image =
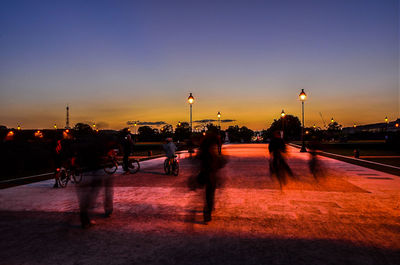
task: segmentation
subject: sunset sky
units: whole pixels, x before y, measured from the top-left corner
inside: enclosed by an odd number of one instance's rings
[[[164,121],[174,125],[179,121],[189,121],[188,95],[191,91],[196,100],[193,106],[193,120],[215,119],[219,110],[223,119],[235,119],[234,123],[226,123],[223,127],[236,124],[257,130],[267,128],[283,109],[289,114],[301,116],[301,104],[297,97],[303,87],[308,95],[306,106],[306,126],[323,126],[320,111],[327,123],[331,117],[345,126],[382,122],[387,115],[391,121],[399,117],[399,0],[383,0],[247,1],[78,1],[16,1],[1,1],[0,16],[0,124],[15,128],[19,123],[24,128],[51,128],[55,123],[60,127],[65,126],[65,106],[69,104],[72,125],[78,122],[96,122],[104,128],[121,129],[129,120],[150,121]]]

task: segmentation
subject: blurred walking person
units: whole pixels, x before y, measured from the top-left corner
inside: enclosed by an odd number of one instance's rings
[[[200,144],[199,153],[197,157],[200,161],[200,172],[197,177],[197,181],[200,186],[205,186],[205,202],[203,211],[204,223],[211,221],[211,216],[214,208],[215,194],[215,189],[221,185],[221,180],[217,172],[227,163],[219,154],[218,149],[219,141],[218,137],[214,132],[210,132],[203,138]]]
[[[283,140],[279,131],[275,131],[268,147],[271,158],[269,163],[271,176],[275,175],[279,182],[281,190],[284,184],[285,186],[287,182],[287,174],[291,177],[294,176],[292,172],[285,159],[284,155],[286,152],[286,146]]]
[[[313,136],[308,148],[309,150],[310,158],[309,163],[309,167],[310,171],[315,179],[315,180],[319,181],[319,178],[324,177],[325,173],[325,170],[323,165],[321,161],[318,157],[317,155],[319,151],[320,147],[320,143],[315,136]]]
[[[113,175],[106,174],[103,169],[103,160],[107,151],[107,144],[103,142],[96,136],[91,135],[91,136],[79,139],[77,146],[78,153],[77,162],[78,164],[84,172],[83,180],[77,188],[77,192],[79,203],[81,224],[82,228],[87,228],[95,224],[95,223],[90,217],[89,211],[93,208],[96,202],[100,189],[104,186],[104,207],[105,217],[111,216],[113,209],[113,183],[114,179]]]

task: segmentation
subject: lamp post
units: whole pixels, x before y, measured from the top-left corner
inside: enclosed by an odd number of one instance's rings
[[[193,131],[192,122],[192,105],[194,102],[194,96],[193,98],[192,94],[191,92],[188,98],[188,102],[190,106],[190,128],[191,132]]]
[[[134,125],[135,136],[136,138],[137,130],[137,123],[135,120]]]
[[[386,127],[386,131],[385,140],[389,139],[388,138],[388,125],[389,123],[387,115],[385,118]]]
[[[221,119],[221,113],[218,111],[217,115],[218,119],[218,127],[220,131],[221,127],[220,124],[221,122],[220,117]]]
[[[307,96],[303,89],[302,88],[300,95],[299,93],[299,97],[302,103],[302,132],[301,136],[302,144],[300,151],[301,152],[305,152],[307,151],[305,146],[304,135],[304,126],[305,128],[304,121],[304,101],[305,101]]]
[[[281,115],[282,127],[282,134],[281,136],[283,140],[284,138],[284,119],[286,115],[286,114],[282,108],[282,111],[280,115]]]

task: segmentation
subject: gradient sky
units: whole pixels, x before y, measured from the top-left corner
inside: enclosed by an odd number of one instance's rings
[[[236,119],[234,124],[245,125],[253,129],[266,129],[284,108],[287,114],[301,116],[301,105],[298,99],[301,87],[309,94],[306,104],[306,126],[322,126],[321,113],[328,123],[331,117],[345,126],[383,121],[386,115],[392,120],[399,116],[399,1],[385,0],[246,1],[27,1],[12,0],[0,2],[0,124],[15,128],[18,122],[24,128],[51,128],[55,122],[61,127],[65,125],[65,105],[70,104],[71,122],[98,122],[103,128],[121,129],[128,120],[176,122],[189,120],[188,93],[192,91],[196,101],[193,107],[193,119],[215,119],[217,111],[221,111],[223,119]]]

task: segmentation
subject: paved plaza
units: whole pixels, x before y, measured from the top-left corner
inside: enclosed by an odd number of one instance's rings
[[[163,158],[141,162],[141,172],[133,175],[123,175],[120,168],[115,175],[114,197],[114,212],[111,218],[103,218],[102,194],[100,193],[94,214],[95,226],[85,230],[80,227],[76,188],[70,184],[66,189],[53,189],[53,180],[46,181],[0,190],[0,264],[400,264],[400,177],[324,157],[320,157],[325,169],[325,176],[315,181],[308,169],[308,154],[288,146],[288,162],[296,177],[281,190],[278,182],[269,176],[267,144],[240,144],[223,146],[223,153],[229,162],[220,172],[225,184],[216,192],[216,203],[212,221],[205,225],[202,220],[203,195],[201,191],[189,191],[186,180],[196,173],[196,163],[186,152],[180,155],[180,176],[166,176],[163,171]]]

